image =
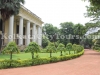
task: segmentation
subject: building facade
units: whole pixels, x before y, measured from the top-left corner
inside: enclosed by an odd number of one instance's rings
[[[16,42],[18,46],[22,46],[23,45],[27,46],[31,41],[32,43],[32,41],[37,43],[37,44],[41,46],[42,40],[42,27],[43,21],[40,19],[42,18],[40,18],[36,15],[23,6],[21,6],[19,13],[17,16],[12,16],[5,22],[4,33],[5,33],[3,37],[4,39],[2,44],[5,45],[9,42],[14,41]]]

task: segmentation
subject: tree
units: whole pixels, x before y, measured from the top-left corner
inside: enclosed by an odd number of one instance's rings
[[[20,9],[21,4],[24,4],[25,1],[24,0],[0,0],[0,15],[1,15],[1,17],[0,20],[2,20],[3,21],[3,25],[2,25],[3,27],[2,27],[2,32],[4,34],[4,27],[5,27],[5,24],[4,25],[5,21],[8,19],[9,19],[10,16],[12,16],[12,15],[17,15],[19,13],[19,9]],[[2,42],[0,42],[1,44],[0,45],[2,45]],[[0,41],[2,40],[0,37]],[[1,23],[0,24],[1,25]],[[0,47],[1,47],[1,46]],[[0,48],[1,49],[1,48]]]
[[[10,60],[12,60],[12,54],[15,53],[19,53],[18,47],[17,46],[15,42],[9,42],[5,48],[3,49],[2,53],[5,54],[10,54]]]
[[[74,55],[76,53],[77,47],[76,49],[77,45],[75,44],[72,45],[72,50],[74,50]]]
[[[49,41],[47,37],[45,36],[43,36],[42,39],[42,46],[44,49],[47,45],[48,46]]]
[[[88,6],[87,7],[87,11],[86,16],[89,17],[90,17],[97,21],[100,20],[100,0],[88,0],[89,1],[90,5]],[[87,0],[83,0],[83,1],[87,1]]]
[[[85,26],[84,26],[81,24],[76,24],[74,27],[74,32],[76,43],[76,44],[80,44],[81,40],[81,38],[86,32]],[[77,38],[76,39],[76,37],[77,37]],[[77,43],[77,41],[78,41],[78,42]]]
[[[49,43],[49,44],[46,49],[48,50],[46,51],[50,53],[50,57],[52,57],[52,52],[55,52],[56,51],[56,47],[55,47],[54,43]]]
[[[74,34],[73,28],[74,24],[71,22],[63,22],[65,23],[60,23],[61,29],[60,28],[60,33],[62,36],[63,34],[65,38],[64,39],[60,38],[60,42],[64,44],[65,46],[66,44],[71,42],[72,44],[73,40],[72,38],[71,40],[69,36]],[[66,37],[67,36],[69,37]]]
[[[69,52],[70,55],[70,52],[72,49],[72,44],[70,43],[69,42],[66,46],[66,50],[68,50]]]
[[[45,25],[44,23],[43,29],[43,33],[46,33],[47,36],[51,42],[55,42],[56,40],[56,35],[54,35],[58,33],[58,28],[53,26],[52,24],[46,23]]]
[[[63,55],[62,52],[65,51],[65,45],[61,43],[60,43],[57,48],[57,50],[61,52],[61,57]]]
[[[34,58],[34,53],[36,53],[40,51],[39,45],[38,44],[34,42],[30,42],[30,43],[25,49],[26,54],[27,52],[31,52],[32,58],[33,60]]]

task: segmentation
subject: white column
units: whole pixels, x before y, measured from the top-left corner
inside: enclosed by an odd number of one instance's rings
[[[22,45],[23,45],[23,19],[24,18],[20,17],[19,28],[19,46]]]
[[[41,34],[40,39],[41,37],[40,42],[40,46],[42,46],[42,27],[40,27],[40,36]]]
[[[32,33],[32,41],[35,42],[36,42],[36,24],[33,24]]]
[[[29,45],[30,41],[30,23],[31,22],[27,21],[26,32],[26,45]]]
[[[13,40],[13,33],[14,21],[14,15],[10,17],[9,21],[9,25],[8,38],[8,42],[14,41]]]
[[[38,45],[42,46],[41,45],[41,33],[40,26],[38,26]]]

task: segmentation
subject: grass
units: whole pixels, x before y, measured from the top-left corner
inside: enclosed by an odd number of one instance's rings
[[[27,59],[31,59],[31,53],[27,53],[21,52],[18,54],[13,54],[13,59],[21,59],[22,60]],[[0,54],[0,60],[9,59],[10,59],[10,55],[8,54]],[[50,53],[38,53],[38,56],[42,58],[49,57],[50,55]],[[60,52],[56,52],[58,53],[52,53],[52,56],[60,56]],[[69,53],[69,51],[65,52],[63,52],[63,55],[65,55]],[[71,51],[72,54],[74,54],[74,51]],[[37,55],[35,52],[35,57]]]

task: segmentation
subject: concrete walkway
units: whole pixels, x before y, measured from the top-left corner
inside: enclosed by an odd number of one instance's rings
[[[0,70],[0,75],[100,75],[100,53],[96,52],[92,50],[85,50],[85,51],[84,55],[80,57],[75,59],[62,62],[55,63],[51,64],[42,65],[29,67],[17,68],[12,69],[8,69]]]

